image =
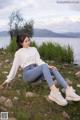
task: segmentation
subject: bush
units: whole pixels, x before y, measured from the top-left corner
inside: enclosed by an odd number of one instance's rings
[[[58,62],[65,62],[69,63],[73,62],[73,52],[72,48],[68,45],[69,46],[65,46],[63,47],[56,43],[46,42],[48,43],[43,43],[39,48],[39,52],[41,56],[45,61],[45,59],[48,60],[54,60]]]
[[[46,42],[48,43],[43,42],[40,46],[36,46],[38,45],[33,41],[31,41],[31,46],[33,46],[37,48],[40,54],[42,59],[47,60],[54,60],[58,62],[65,62],[69,63],[73,62],[74,58],[73,60],[73,52],[72,48],[68,45],[69,46],[63,46],[63,47],[60,45],[56,43]],[[16,43],[16,39],[14,38],[15,39],[11,40],[11,42],[9,46],[7,47],[7,51],[11,53],[14,53],[15,52],[17,47]]]
[[[14,37],[11,41],[10,43],[6,49],[6,51],[12,53],[10,54],[14,54],[17,49],[16,38]],[[31,46],[35,46],[37,49],[37,46],[35,42],[33,41],[31,41]]]
[[[6,48],[7,52],[9,52],[13,54],[14,54],[17,48],[16,40],[15,36],[11,41],[8,47]]]
[[[33,41],[31,41],[30,45],[35,47],[38,48],[37,44]]]

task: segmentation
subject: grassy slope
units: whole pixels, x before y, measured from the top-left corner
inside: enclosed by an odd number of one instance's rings
[[[45,97],[43,97],[49,94],[49,90],[48,86],[46,82],[44,82],[39,85],[33,86],[35,85],[28,85],[27,83],[25,84],[22,79],[22,76],[20,76],[21,70],[19,70],[17,75],[11,86],[11,88],[4,90],[0,90],[0,96],[6,96],[11,99],[12,99],[12,101],[15,96],[19,97],[18,101],[14,102],[13,101],[14,107],[12,108],[7,108],[8,113],[9,111],[9,116],[13,116],[18,120],[68,120],[66,119],[73,120],[79,120],[80,118],[80,102],[74,103],[76,102],[71,102],[67,105],[69,106],[63,107],[59,106],[55,103],[51,101],[47,101]],[[67,78],[71,79],[73,85],[75,89],[76,87],[77,93],[79,93],[80,95],[80,88],[77,88],[77,84],[80,84],[80,79],[78,78],[76,78],[75,73],[77,70],[77,68],[76,67],[72,65],[68,65],[63,67],[63,65],[56,64],[56,65],[61,72],[65,78]],[[11,54],[4,52],[0,50],[0,64],[1,62],[0,69],[0,84],[5,80],[8,73],[4,72],[5,71],[10,71],[11,65],[9,62],[10,61],[10,63],[13,59],[13,56]],[[35,93],[39,95],[31,98],[29,96],[27,99],[25,95],[27,91],[30,91]],[[7,59],[9,59],[9,61],[6,62]],[[18,91],[20,92],[18,95]],[[1,107],[0,110],[1,112]]]

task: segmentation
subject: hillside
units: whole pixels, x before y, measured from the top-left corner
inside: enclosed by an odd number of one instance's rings
[[[49,91],[50,91],[46,81],[41,82],[37,84],[29,84],[24,82],[22,76],[21,72],[22,72],[20,68],[18,72],[18,73],[14,80],[12,81],[10,86],[8,87],[10,88],[0,89],[0,111],[3,112],[8,112],[10,120],[79,120],[80,118],[80,102],[69,102],[69,104],[68,105],[64,107],[60,106],[53,102],[47,99],[48,94],[49,96]],[[75,75],[79,68],[75,67],[74,65],[68,64],[62,65],[64,64],[57,64],[53,62],[53,64],[51,61],[51,64],[55,65],[60,71],[68,82],[72,85],[73,85],[75,89],[76,89],[78,94],[80,94],[80,78],[77,78]],[[13,56],[12,54],[8,53],[5,52],[7,51],[0,50],[0,84],[2,84],[9,72],[12,64]],[[71,82],[69,80],[70,78]],[[49,63],[50,65],[50,62]]]
[[[78,32],[75,33],[71,32],[61,33],[57,33],[47,29],[36,29],[36,27],[33,31],[33,37],[61,37],[74,38],[80,38],[80,33]],[[0,31],[0,36],[6,36],[10,34],[6,31],[2,31],[1,33]]]
[[[79,32],[73,33],[73,32],[59,33],[54,32],[50,30],[44,29],[34,29],[34,33],[33,36],[36,37],[67,37],[71,38],[69,37],[78,38],[80,37],[80,33]]]

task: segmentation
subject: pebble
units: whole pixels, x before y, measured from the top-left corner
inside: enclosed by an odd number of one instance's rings
[[[13,99],[14,100],[18,100],[19,98],[15,96]]]
[[[77,87],[80,88],[80,84],[77,84]]]
[[[32,97],[37,96],[37,94],[30,92],[26,92],[26,97]]]
[[[9,108],[13,107],[13,103],[12,103],[11,99],[8,98],[4,103],[5,108],[6,107],[10,107]]]
[[[18,74],[19,79],[21,77],[23,76],[20,74]]]
[[[8,63],[11,62],[7,59],[6,58],[5,63]]]
[[[78,77],[80,77],[80,71],[79,70],[78,72],[74,74]]]
[[[2,73],[4,74],[8,74],[8,71],[3,71]]]
[[[2,96],[0,98],[0,103],[3,103],[6,99],[6,97]]]

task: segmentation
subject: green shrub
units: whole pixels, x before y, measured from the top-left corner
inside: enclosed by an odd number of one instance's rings
[[[16,38],[14,37],[11,41],[9,45],[6,49],[7,51],[11,53],[15,53],[16,49],[17,49]]]
[[[7,48],[6,47],[7,52],[9,52],[13,54],[14,54],[17,48],[16,40],[15,36],[11,41]],[[33,41],[31,41],[31,46],[33,46],[37,47],[36,43]]]
[[[38,45],[34,42],[36,41],[31,41],[31,46],[33,46],[37,48],[40,54],[42,59],[47,60],[54,60],[58,62],[65,62],[69,63],[73,62],[73,52],[72,48],[68,45],[69,46],[63,46],[63,48],[60,44],[48,42],[47,43],[43,42],[40,46],[36,46]],[[14,53],[15,52],[17,47],[16,43],[16,39],[14,38],[15,39],[11,40],[10,44],[7,48],[7,51],[11,53]]]
[[[35,41],[31,41],[30,45],[35,47],[38,48],[37,43],[36,45]]]
[[[58,62],[65,62],[69,63],[73,62],[73,51],[71,47],[69,45],[67,46],[62,47],[62,46],[56,43],[46,42],[48,43],[43,43],[39,48],[39,52],[41,56],[45,61],[45,59],[48,60],[54,60]]]

